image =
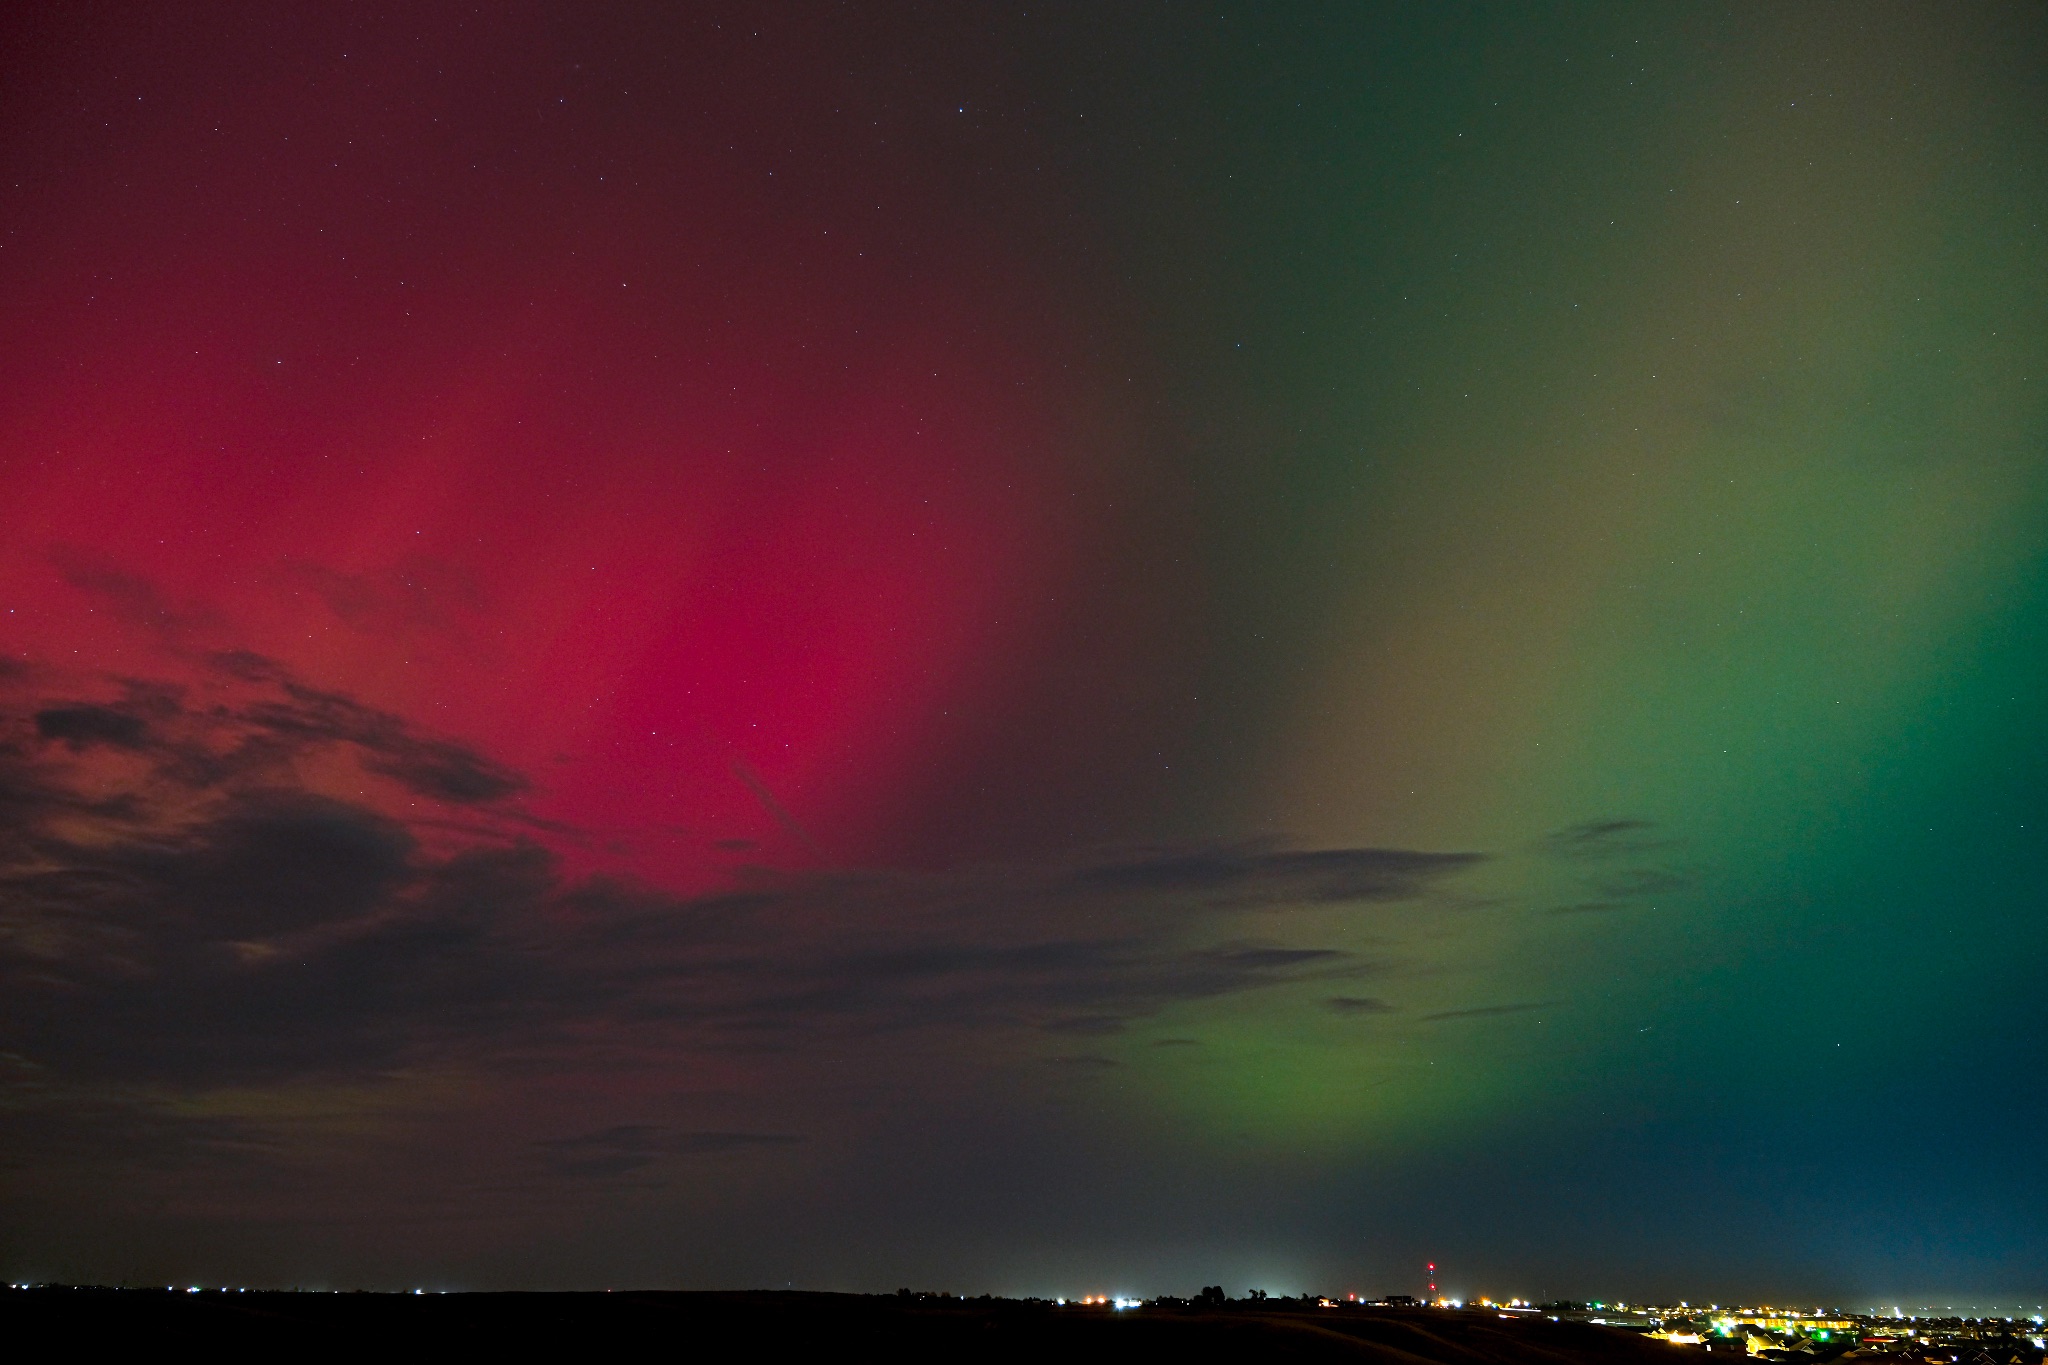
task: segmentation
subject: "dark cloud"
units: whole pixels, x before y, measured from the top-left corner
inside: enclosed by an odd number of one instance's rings
[[[1497,1017],[1525,1013],[1559,1006],[1561,1001],[1547,1001],[1487,1006],[1441,1011],[1419,1016],[1425,1023],[1458,1019]]]
[[[805,1140],[797,1134],[723,1131],[682,1131],[658,1125],[629,1124],[571,1137],[536,1142],[548,1170],[557,1175],[600,1178],[634,1173],[669,1158],[717,1155],[784,1148]]]
[[[364,754],[365,767],[398,780],[417,793],[438,800],[461,804],[494,803],[524,791],[526,780],[466,746],[419,736],[396,717],[341,696],[287,681],[282,684],[284,699],[258,703],[248,714],[249,721],[276,734],[304,742],[353,745]]]
[[[248,682],[283,682],[289,676],[280,665],[262,655],[246,650],[230,650],[211,653],[204,657],[206,664],[217,672]]]
[[[1344,996],[1335,996],[1327,999],[1325,1003],[1328,1008],[1337,1013],[1351,1015],[1392,1012],[1394,1007],[1379,999],[1370,997]]]
[[[62,744],[74,752],[97,746],[133,751],[151,759],[155,777],[191,788],[226,791],[247,783],[299,781],[294,765],[328,752],[346,753],[367,772],[391,779],[418,797],[470,808],[500,804],[527,791],[526,779],[460,742],[422,735],[398,717],[340,695],[303,686],[270,661],[244,651],[207,656],[209,675],[227,689],[223,695],[197,698],[186,689],[124,678],[107,685],[117,696],[45,702],[33,708],[29,730],[35,740]]]
[[[1617,901],[1591,901],[1573,903],[1549,907],[1548,914],[1565,915],[1607,913],[1632,908],[1628,904]]]
[[[148,736],[148,723],[140,716],[111,707],[88,705],[76,705],[50,708],[37,712],[32,720],[39,738],[62,741],[77,750],[93,744],[106,744],[117,748],[136,749],[143,746]]]
[[[527,787],[524,779],[499,766],[480,759],[474,752],[458,745],[424,743],[416,741],[395,753],[381,754],[370,762],[372,770],[396,778],[423,795],[453,803],[470,804],[498,801],[521,792]]]
[[[1670,840],[1656,833],[1658,826],[1651,820],[1630,817],[1605,819],[1579,823],[1553,832],[1545,838],[1544,845],[1551,853],[1565,858],[1597,860],[1633,856],[1670,846]]]
[[[156,913],[167,918],[176,931],[241,940],[296,934],[317,926],[350,921],[381,907],[410,876],[414,842],[401,825],[355,806],[301,792],[258,792],[238,798],[176,850],[149,847],[139,854],[99,858],[102,865],[116,864],[130,884],[146,890]]]
[[[1124,1017],[1113,1015],[1088,1015],[1052,1020],[1041,1026],[1045,1032],[1085,1036],[1108,1036],[1126,1031],[1130,1021]]]
[[[390,910],[414,878],[413,842],[403,828],[373,813],[299,792],[237,798],[216,817],[170,841],[144,837],[101,846],[43,842],[39,853],[62,864],[0,867],[0,1024],[7,1047],[75,1079],[156,1079],[177,1083],[274,1078],[322,1068],[388,1065],[400,1044],[374,1006],[390,970],[376,955],[394,933]]]
[[[1398,900],[1419,895],[1431,881],[1479,862],[1480,855],[1468,853],[1435,853],[1373,848],[1282,852],[1255,844],[1152,851],[1140,856],[1121,858],[1076,873],[1078,883],[1105,890],[1140,893],[1184,893],[1247,904]]]

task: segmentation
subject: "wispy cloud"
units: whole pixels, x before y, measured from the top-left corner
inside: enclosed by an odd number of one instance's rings
[[[1420,1016],[1422,1022],[1434,1022],[1460,1019],[1489,1018],[1527,1013],[1557,1007],[1564,1002],[1556,1000],[1496,1005],[1438,1011]]]
[[[1646,850],[1665,846],[1667,841],[1656,834],[1656,822],[1636,817],[1620,817],[1582,822],[1551,832],[1544,841],[1548,850],[1559,856],[1586,859],[1603,859],[1640,853]]]
[[[1325,1000],[1325,1006],[1335,1013],[1350,1015],[1360,1015],[1392,1012],[1395,1007],[1375,997],[1336,996]]]
[[[1551,914],[1568,915],[1603,913],[1644,907],[1694,886],[1699,879],[1696,870],[1672,863],[1683,844],[1646,818],[1626,817],[1585,822],[1552,832],[1541,841],[1540,850],[1566,869],[1577,886],[1579,899],[1549,908]]]

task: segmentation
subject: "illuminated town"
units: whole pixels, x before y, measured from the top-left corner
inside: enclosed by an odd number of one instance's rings
[[[1886,1310],[1854,1311],[1839,1308],[1609,1301],[1552,1301],[1434,1298],[1395,1294],[1365,1299],[1356,1294],[1280,1296],[1254,1289],[1241,1299],[1228,1299],[1220,1288],[1206,1288],[1193,1299],[1166,1297],[1149,1300],[1103,1293],[1053,1301],[1060,1306],[1106,1307],[1115,1310],[1210,1308],[1252,1310],[1437,1310],[1578,1322],[1624,1330],[1712,1354],[1807,1362],[1874,1359],[1939,1362],[1949,1365],[2041,1365],[2048,1353],[2048,1310],[2039,1305],[2030,1314],[1980,1315],[1952,1310],[1913,1313],[1898,1305]]]
[[[2036,1365],[2044,1357],[2044,1318],[2041,1310],[2029,1315],[1912,1314],[1902,1310],[1853,1312],[1837,1308],[1596,1302],[1529,1305],[1516,1300],[1504,1305],[1482,1300],[1468,1306],[1448,1301],[1443,1306],[1507,1313],[1538,1313],[1641,1332],[1647,1336],[1716,1353],[1743,1354],[1770,1359],[1821,1361],[1882,1357],[1903,1360]]]
[[[1616,1328],[1710,1353],[1804,1362],[1874,1359],[1939,1362],[1955,1365],[2041,1365],[2048,1352],[2048,1311],[2037,1305],[2031,1314],[1978,1316],[1953,1310],[1912,1313],[1898,1305],[1886,1310],[1852,1311],[1839,1308],[1609,1301],[1551,1301],[1426,1298],[1395,1294],[1378,1297],[1306,1295],[1286,1299],[1255,1290],[1242,1300],[1225,1300],[1218,1289],[1194,1300],[1140,1300],[1102,1295],[1071,1301],[1127,1309],[1197,1305],[1335,1310],[1435,1309],[1578,1322]]]

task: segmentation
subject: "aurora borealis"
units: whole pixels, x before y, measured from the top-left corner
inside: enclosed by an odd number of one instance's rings
[[[2048,1030],[2042,1016],[2048,738],[2048,19],[2037,6],[1181,6],[11,7],[0,27],[0,1254],[10,1278],[472,1287],[654,1285],[1155,1293],[1209,1284],[1407,1293],[1426,1258],[1465,1294],[2037,1299],[2048,1258]]]

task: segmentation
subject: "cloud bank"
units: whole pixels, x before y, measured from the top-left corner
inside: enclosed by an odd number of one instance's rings
[[[267,660],[237,653],[210,658],[200,681],[182,686],[128,679],[79,684],[20,670],[11,680],[0,744],[0,1047],[38,1087],[145,1085],[179,1090],[345,1079],[444,1065],[507,1071],[637,1065],[681,1056],[755,1054],[897,1036],[943,1037],[956,1050],[1112,1035],[1177,1005],[1304,983],[1346,983],[1374,970],[1345,949],[1246,935],[1247,911],[1416,902],[1479,860],[1473,854],[1363,848],[1300,851],[1244,844],[1126,850],[1058,862],[928,872],[841,870],[794,875],[756,869],[717,893],[686,897],[614,877],[571,878],[524,801],[533,784],[482,754],[347,697],[307,687]],[[626,1160],[618,1136],[561,1162]],[[1378,1003],[1349,992],[1329,998],[1336,1012],[1370,1013]]]

